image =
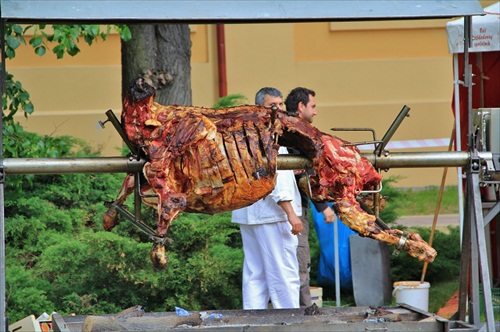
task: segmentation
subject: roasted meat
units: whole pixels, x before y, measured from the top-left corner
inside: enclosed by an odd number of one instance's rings
[[[279,113],[279,119],[283,128],[279,143],[286,146],[291,146],[299,150],[312,160],[315,173],[307,178],[302,178],[298,185],[315,201],[329,201],[334,202],[333,207],[340,220],[346,225],[362,236],[369,237],[395,246],[399,249],[405,250],[412,256],[422,261],[432,262],[438,253],[431,247],[416,233],[405,233],[399,230],[384,230],[377,226],[375,216],[367,213],[362,209],[356,198],[363,190],[372,190],[377,187],[381,180],[381,176],[367,159],[361,156],[357,147],[339,138],[321,132],[307,122],[295,117],[290,117]]]
[[[150,193],[154,192],[157,197],[144,196],[145,203],[158,208],[157,234],[164,237],[172,220],[182,211],[211,214],[234,210],[250,205],[269,194],[275,186],[277,153],[280,145],[295,148],[312,160],[314,174],[309,176],[309,181],[301,184],[313,201],[334,201],[334,207],[341,221],[360,234],[398,246],[420,260],[430,262],[435,258],[437,252],[416,234],[410,234],[401,242],[402,231],[384,231],[375,224],[375,217],[362,210],[356,198],[363,189],[376,187],[382,179],[367,159],[362,157],[356,147],[345,145],[343,140],[320,131],[307,122],[295,117],[290,117],[284,112],[258,106],[246,105],[222,109],[214,109],[173,105],[165,106],[155,103],[155,90],[140,79],[134,83],[125,99],[122,114],[122,125],[129,141],[142,149],[147,160],[143,172],[146,182],[141,184],[141,191]],[[166,250],[162,244],[155,243],[151,256],[154,265],[159,268],[164,267],[167,262]],[[114,204],[121,205],[134,189],[134,175],[128,175]],[[113,207],[104,215],[104,228],[110,231],[117,223],[117,215]]]

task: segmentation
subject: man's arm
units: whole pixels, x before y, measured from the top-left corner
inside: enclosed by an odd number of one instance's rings
[[[336,217],[336,215],[332,208],[330,206],[326,206],[328,207],[322,211],[322,212],[325,217],[325,222],[327,223],[331,223],[335,221]]]
[[[325,220],[326,223],[330,223],[336,220],[336,215],[332,208],[327,204],[329,203],[319,202],[312,202],[314,205],[317,211],[318,211],[324,214]]]
[[[314,204],[315,207],[317,211],[322,212],[325,217],[325,221],[326,223],[330,223],[334,221],[336,219],[336,215],[332,208],[325,202],[315,202],[311,200],[312,204]],[[305,177],[307,175],[305,170],[294,170],[294,174],[296,178],[296,182],[299,183],[301,178]],[[299,191],[301,195],[301,196],[308,197],[308,196],[299,186]]]
[[[279,201],[277,204],[283,209],[287,216],[288,220],[292,227],[292,234],[296,235],[301,233],[303,228],[303,226],[302,222],[296,214],[292,206],[291,201]]]

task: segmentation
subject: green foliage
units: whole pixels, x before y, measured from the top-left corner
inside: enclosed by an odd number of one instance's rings
[[[53,25],[49,27],[45,25],[28,25],[23,29],[22,25],[14,24],[6,24],[4,29],[5,53],[7,59],[13,59],[16,55],[16,51],[22,44],[26,44],[25,34],[33,34],[28,43],[37,55],[41,56],[45,55],[49,47],[48,43],[53,43],[56,45],[52,48],[52,52],[56,55],[58,59],[63,58],[66,53],[73,57],[80,52],[78,44],[81,37],[89,45],[100,38],[104,41],[110,33],[112,28],[111,26],[106,26],[105,32],[101,30],[101,25]],[[15,80],[12,74],[6,74],[6,89],[5,94],[2,99],[2,109],[10,112],[4,112],[4,121],[8,122],[12,121],[14,116],[20,108],[26,117],[34,111],[34,107],[30,100],[29,92],[24,89],[21,82]],[[114,27],[124,41],[131,39],[131,33],[129,29],[126,25],[118,25]]]
[[[24,131],[23,127],[17,123],[8,123],[3,127],[4,143],[4,156],[7,158],[59,158],[69,156],[76,152],[75,148],[86,154],[91,152],[83,141],[69,136],[54,137],[45,135],[44,136],[34,133]]]
[[[90,155],[90,149],[83,141],[69,136],[59,137],[44,136],[29,132],[24,131],[23,127],[18,123],[11,121],[7,121],[3,126],[3,154],[5,158],[59,158],[71,156],[77,151],[81,154]],[[7,184],[12,189],[17,188],[18,190],[22,189],[29,190],[34,176],[32,175],[27,175],[20,177],[10,177]]]
[[[310,275],[310,285],[317,285],[316,281],[317,279],[317,274],[320,256],[320,252],[321,248],[320,248],[318,239],[312,216],[312,213],[308,213],[309,227],[309,236],[308,241],[309,239],[310,253],[311,260]]]
[[[88,313],[101,313],[114,312],[141,302],[148,296],[152,284],[158,284],[157,279],[158,275],[154,273],[147,258],[150,245],[146,243],[138,243],[134,240],[111,233],[99,231],[101,232],[83,232],[78,236],[53,245],[44,250],[36,267],[37,271],[42,279],[49,281],[53,287],[49,298],[59,307],[59,311],[66,313],[73,311]]]
[[[241,307],[241,272],[243,257],[238,226],[230,222],[230,213],[211,216],[185,213],[172,222],[168,235],[172,239],[168,250],[169,262],[165,270],[155,271],[149,258],[151,246],[148,237],[128,222],[122,222],[111,232],[104,232],[101,225],[105,209],[104,202],[113,200],[120,189],[124,174],[61,174],[29,176],[13,175],[7,178],[5,199],[6,279],[7,315],[12,322],[31,314],[37,316],[44,312],[56,311],[62,314],[107,314],[117,312],[135,305],[141,305],[148,311],[174,310],[175,305],[191,310],[204,309],[235,309]],[[16,127],[14,135],[7,136],[8,156],[37,157],[69,157],[88,155],[88,148],[70,137],[47,137],[23,131],[21,127]],[[156,210],[143,206],[143,218],[153,229],[157,216]]]
[[[24,115],[26,116],[34,112],[34,107],[30,100],[30,96],[28,92],[24,89],[21,82],[14,80],[13,75],[7,74],[5,79],[6,83],[6,88],[4,96],[2,99],[2,110],[8,110],[9,112],[4,112],[4,116],[3,118],[6,123],[12,122],[14,116],[20,108],[24,111]]]
[[[59,58],[63,58],[65,53],[73,56],[79,53],[78,42],[81,37],[89,45],[100,38],[104,41],[111,32],[112,26],[106,26],[105,31],[101,31],[102,25],[67,25],[55,24],[50,26],[44,25],[28,25],[23,28],[19,25],[15,24],[6,24],[5,31],[6,50],[5,51],[7,58],[11,59],[15,57],[17,48],[26,43],[24,35],[29,34],[33,35],[28,42],[36,54],[41,56],[45,54],[50,42],[55,44],[51,51]],[[118,25],[114,27],[123,40],[127,41],[131,39],[131,33],[129,29],[126,25]]]
[[[7,58],[11,59],[15,57],[15,50],[23,44],[27,43],[24,38],[24,33],[23,29],[20,25],[14,24],[5,24],[4,30],[5,48],[5,54]]]
[[[405,204],[397,207],[397,209],[399,214],[408,216],[415,215],[434,215],[435,213],[439,195],[440,188],[436,185],[431,187],[418,188],[416,189],[412,188],[404,189],[400,188],[397,190],[409,199],[405,199]],[[439,209],[439,214],[458,214],[459,210],[458,203],[458,192],[457,186],[450,186],[444,188]]]
[[[7,314],[10,321],[14,322],[31,314],[39,315],[45,311],[49,312],[53,308],[53,304],[47,297],[47,289],[50,289],[50,285],[42,279],[36,277],[31,270],[18,265],[10,260],[7,260],[6,279],[6,292]]]
[[[173,311],[174,306],[181,304],[194,310],[225,308],[241,308],[241,272],[243,257],[239,227],[231,222],[230,212],[212,216],[197,214],[183,214],[174,222],[169,231],[173,243],[169,250],[176,253],[176,261],[185,262],[179,271],[175,271],[176,275],[181,274],[183,282],[176,285],[171,292],[190,295],[186,298],[166,298],[166,308]]]
[[[223,97],[219,98],[216,102],[213,107],[216,108],[225,108],[243,104],[248,103],[248,99],[243,95],[241,94],[230,94],[230,95]]]
[[[433,282],[429,290],[429,308],[428,312],[435,313],[441,308],[445,306],[447,302],[459,288],[459,280],[458,276],[455,278],[440,282]]]
[[[139,304],[149,311],[173,310],[176,305],[191,309],[235,309],[241,307],[241,271],[243,256],[238,227],[230,222],[230,213],[212,216],[192,214],[183,214],[173,222],[169,234],[171,241],[168,267],[163,271],[154,270],[148,254],[151,248],[148,237],[128,222],[123,222],[110,232],[103,231],[101,224],[105,209],[103,202],[114,200],[124,176],[120,174],[58,174],[54,175],[11,175],[6,180],[5,208],[7,315],[12,322],[31,314],[37,316],[44,312],[56,311],[62,314],[109,314]],[[13,119],[17,111],[23,110],[26,117],[34,109],[28,92],[11,75],[7,75],[7,90],[2,100],[4,115],[4,154],[6,158],[50,158],[96,156],[83,142],[71,137],[52,137],[26,132]],[[29,25],[23,30],[20,25],[8,24],[5,29],[6,51],[8,60],[14,58],[18,47],[26,43],[24,36],[29,29],[32,36],[28,43],[39,57],[47,53],[49,43],[55,43],[52,52],[60,59],[67,53],[72,56],[79,54],[78,41],[80,37],[90,45],[99,38],[105,40],[110,28],[102,32],[98,25],[53,25],[50,34],[44,25]],[[143,219],[154,228],[158,212],[143,206]],[[130,31],[125,25],[115,27],[125,41],[131,38]],[[245,99],[242,95],[228,97],[228,103],[237,103]]]

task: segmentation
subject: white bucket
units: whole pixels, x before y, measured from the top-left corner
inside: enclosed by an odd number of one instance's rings
[[[430,285],[428,282],[412,281],[400,281],[394,283],[393,286],[394,287],[393,294],[396,298],[396,303],[404,303],[427,312],[428,310],[429,291]]]

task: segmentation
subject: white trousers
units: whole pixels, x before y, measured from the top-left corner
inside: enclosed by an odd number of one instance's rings
[[[267,309],[270,299],[274,309],[299,308],[299,300],[300,280],[298,271],[297,250],[298,241],[296,236],[291,233],[291,226],[287,221],[256,225],[240,225],[244,252],[243,281],[242,289],[243,301],[243,309]]]

